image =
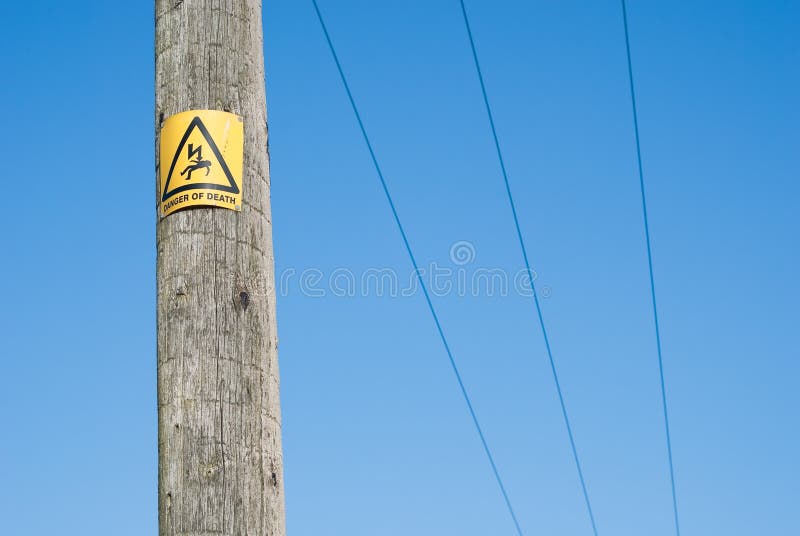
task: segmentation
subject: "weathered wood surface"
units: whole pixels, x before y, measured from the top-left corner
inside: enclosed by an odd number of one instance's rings
[[[159,535],[164,536],[285,536],[285,526],[275,300],[262,26],[260,0],[156,0],[156,133],[162,119],[187,109],[215,109],[243,115],[245,139],[242,212],[211,208],[190,209],[170,215],[157,223],[159,474]]]

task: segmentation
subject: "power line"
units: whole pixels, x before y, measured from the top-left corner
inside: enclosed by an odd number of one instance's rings
[[[311,0],[318,18],[352,108],[387,200],[396,224],[400,232],[405,248],[411,261],[443,345],[472,420],[508,510],[519,536],[523,533],[490,449],[481,427],[447,340],[414,255],[394,203],[361,117],[322,15],[316,0]]]
[[[650,285],[657,350],[664,423],[665,427],[669,469],[675,527],[677,536],[680,536],[680,528],[677,501],[671,440],[664,373],[662,349],[655,287],[650,233],[644,180],[640,138],[631,53],[626,1],[621,0],[622,7],[631,101],[632,107],[636,150],[643,216]]]
[[[477,73],[499,163],[516,230],[517,236],[522,253],[533,295],[536,310],[560,404],[569,439],[570,444],[586,506],[592,527],[594,535],[598,535],[596,524],[575,442],[550,343],[533,277],[528,255],[522,233],[514,200],[510,186],[507,172],[487,92],[477,53],[476,47],[464,1],[460,0],[461,8]]]

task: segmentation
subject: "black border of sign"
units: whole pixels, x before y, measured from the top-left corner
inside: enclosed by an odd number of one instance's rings
[[[239,194],[240,190],[215,142],[199,116],[195,116],[188,126],[186,131],[178,146],[171,165],[164,187],[164,193],[162,197],[162,203],[166,202],[168,198],[185,191],[199,189],[209,189],[218,190],[234,194]],[[209,183],[199,183],[180,186],[170,191],[169,187],[173,172],[178,159],[188,139],[194,128],[198,128],[210,147],[213,153],[230,183],[230,186],[221,185]]]

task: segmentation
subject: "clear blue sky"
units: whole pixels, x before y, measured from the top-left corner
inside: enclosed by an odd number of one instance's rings
[[[7,2],[0,34],[3,116],[0,143],[6,189],[0,223],[5,230],[0,285],[3,344],[0,398],[0,533],[11,535],[141,536],[156,533],[156,427],[153,10],[150,2]],[[629,10],[673,433],[678,493],[685,536],[799,535],[798,329],[799,49],[800,4],[787,0],[630,1]],[[673,531],[620,9],[618,0],[541,2],[468,0],[477,43],[538,283],[550,291],[543,305],[601,536],[667,536]],[[291,536],[510,535],[514,533],[421,296],[310,296],[291,284],[278,300],[288,524]],[[477,254],[466,269],[495,268],[513,274],[523,267],[456,0],[361,1],[319,0],[420,263],[452,267],[450,245],[468,240]],[[271,144],[275,250],[278,273],[386,268],[408,276],[410,267],[309,1],[265,1],[265,40]],[[434,300],[526,534],[584,536],[590,532],[531,300],[522,296],[460,296],[453,291]]]

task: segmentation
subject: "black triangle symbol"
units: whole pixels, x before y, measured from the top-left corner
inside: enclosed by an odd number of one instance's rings
[[[164,202],[173,195],[189,190],[200,189],[212,189],[226,192],[234,194],[239,194],[240,190],[215,142],[200,118],[196,116],[190,123],[186,131],[179,144],[168,173],[164,188],[164,192],[162,198],[162,202]],[[199,130],[216,158],[230,185],[222,185],[211,183],[199,183],[187,184],[179,186],[170,190],[170,184],[176,164],[182,152],[189,137],[195,128]]]

